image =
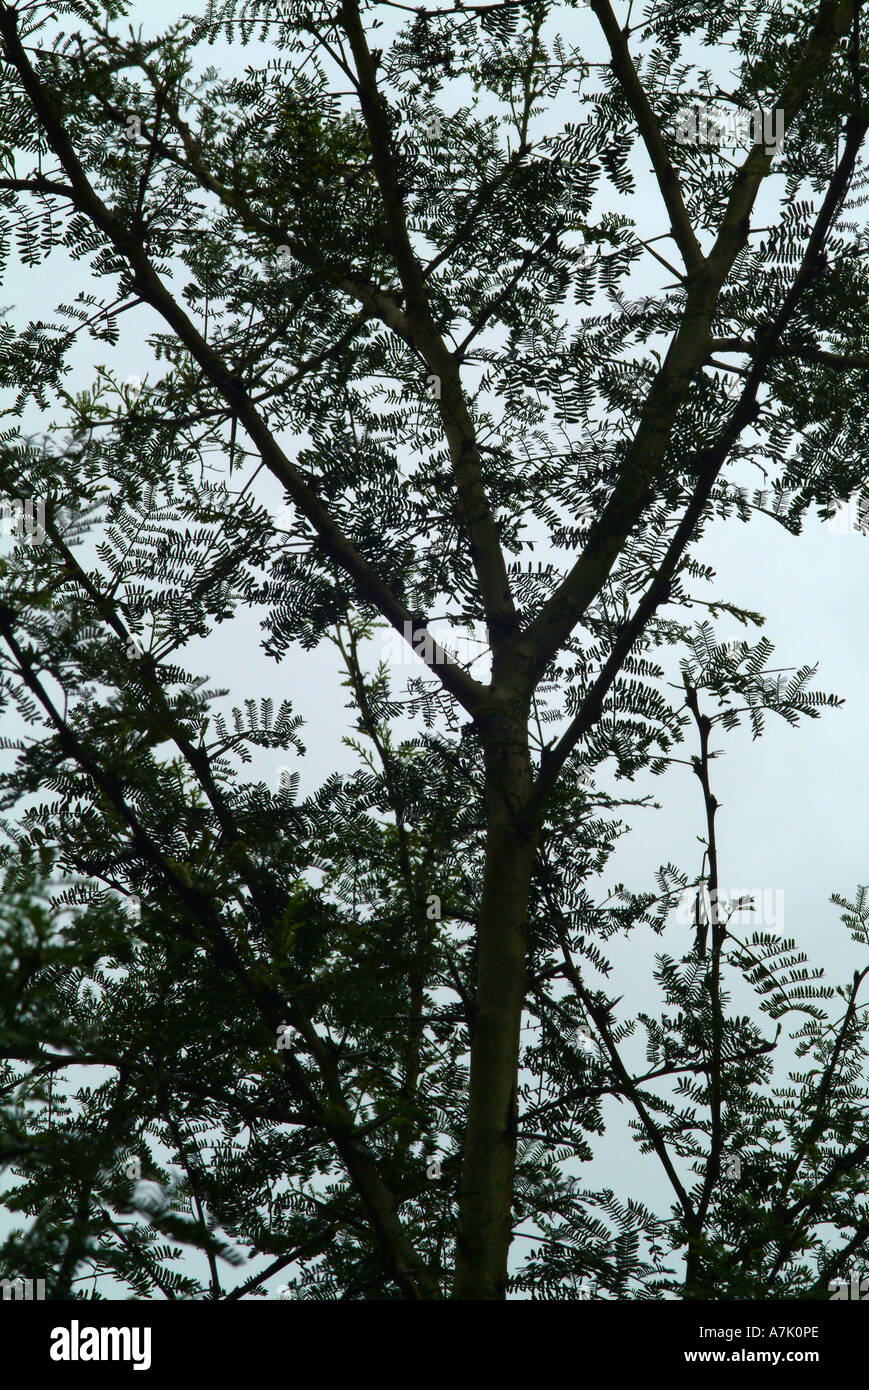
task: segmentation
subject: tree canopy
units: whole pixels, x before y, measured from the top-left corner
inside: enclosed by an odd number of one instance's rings
[[[862,973],[832,986],[790,937],[736,926],[740,905],[723,901],[713,764],[723,733],[777,715],[794,724],[839,701],[815,689],[811,665],[776,680],[760,615],[720,598],[702,547],[710,525],[771,516],[797,536],[810,512],[829,517],[866,484],[869,358],[863,146],[869,122],[860,8],[852,2],[613,6],[516,0],[435,6],[226,1],[146,35],[128,3],[34,3],[0,10],[0,258],[19,298],[0,329],[0,380],[9,391],[0,446],[0,493],[19,510],[0,564],[0,705],[9,720],[1,776],[0,1158],[17,1180],[3,1200],[21,1218],[1,1257],[18,1274],[48,1275],[51,1298],[99,1296],[97,1285],[137,1297],[255,1298],[280,1278],[287,1298],[821,1298],[866,1247],[869,1148]],[[668,863],[642,892],[602,884],[639,773],[664,776],[681,758],[697,773],[703,863]],[[304,730],[292,700],[317,646],[328,643],[347,694],[355,768],[301,791]],[[639,1156],[667,1175],[671,1209],[581,1179],[616,1099],[629,1113]],[[258,624],[276,675],[270,691],[215,688],[194,655],[222,623]],[[658,932],[656,1014],[612,988],[609,939]],[[51,267],[63,294],[51,319],[28,317],[29,292]],[[869,945],[869,897],[835,899],[855,942]],[[403,684],[376,648],[388,634],[423,662]],[[141,343],[142,374],[122,377],[124,334]],[[272,783],[244,771],[268,752],[281,772]],[[721,615],[746,638],[722,641]],[[687,900],[693,929],[672,921]]]

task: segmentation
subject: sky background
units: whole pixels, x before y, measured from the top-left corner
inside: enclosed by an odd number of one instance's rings
[[[829,900],[833,891],[852,896],[858,884],[868,882],[865,809],[869,751],[866,692],[869,675],[869,538],[808,517],[798,538],[766,517],[710,523],[699,558],[716,569],[716,581],[696,592],[766,614],[764,633],[775,645],[774,668],[819,664],[815,687],[844,697],[845,706],[794,728],[768,713],[764,738],[754,742],[749,726],[715,739],[724,754],[713,764],[713,790],[721,805],[717,820],[722,888],[783,894],[783,930],[838,984],[862,961]],[[244,777],[274,782],[282,760],[301,770],[301,794],[315,790],[334,769],[353,769],[354,757],[341,741],[352,722],[331,645],[289,655],[279,667],[262,652],[260,627],[249,615],[218,626],[208,640],[187,647],[183,663],[231,692],[223,707],[251,698],[289,699],[305,721],[306,759],[255,749]],[[618,847],[597,890],[600,898],[619,880],[636,892],[653,888],[655,870],[670,860],[692,875],[699,870],[704,819],[699,782],[688,767],[674,767],[663,777],[640,776],[627,794],[653,793],[662,810],[627,811],[624,820],[635,829]],[[610,1105],[611,1127],[580,1174],[585,1186],[610,1186],[663,1212],[669,1209],[669,1187],[654,1158],[641,1158],[627,1130],[628,1108]],[[16,324],[53,315],[54,306],[87,286],[84,266],[57,253],[40,269],[14,267],[0,288],[0,300]],[[610,942],[613,994],[626,991],[631,1013],[655,1009],[659,999],[650,973],[658,950],[681,954],[688,928],[673,921],[662,938],[642,929]],[[71,387],[90,381],[95,363],[106,362],[120,378],[155,371],[145,339],[157,323],[147,309],[122,316],[117,349],[84,340]],[[641,156],[634,157],[638,191],[618,205],[644,217],[643,236],[667,230],[659,195]],[[563,35],[592,62],[604,58],[595,16],[580,8],[564,12]],[[155,0],[131,12],[147,36],[177,17],[177,8],[163,0]],[[203,55],[225,71],[241,71],[262,49],[233,49],[223,40]],[[661,268],[648,256],[626,290],[632,300],[664,284]],[[719,637],[745,635],[738,623],[725,617],[715,625]],[[281,508],[279,490],[263,477],[260,496]],[[426,670],[409,656],[397,678]],[[617,204],[611,185],[602,183],[602,206]],[[696,750],[690,733],[676,755],[688,758]],[[603,777],[603,787],[625,794],[625,786]],[[47,422],[33,417],[25,425],[39,432]],[[522,1239],[514,1248],[518,1257],[530,1243]],[[565,115],[563,108],[551,118],[554,129]],[[222,1266],[228,1286],[235,1282],[231,1270]],[[743,481],[762,486],[756,473]],[[763,226],[766,208],[753,219]],[[639,1043],[631,1055],[641,1064]]]

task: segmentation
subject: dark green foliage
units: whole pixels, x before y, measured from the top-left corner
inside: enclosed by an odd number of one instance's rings
[[[0,261],[31,277],[64,267],[53,319],[0,324],[0,380],[12,391],[0,445],[0,494],[46,500],[46,544],[9,546],[0,557],[0,708],[7,719],[0,787],[0,1152],[15,1229],[0,1249],[9,1272],[48,1279],[51,1297],[256,1297],[279,1276],[298,1300],[447,1296],[455,1253],[491,777],[483,718],[433,663],[401,688],[371,652],[387,621],[444,614],[455,636],[490,619],[481,587],[473,482],[487,498],[516,612],[492,645],[531,633],[586,553],[595,579],[565,638],[541,655],[527,722],[534,769],[544,779],[566,720],[585,720],[543,800],[529,908],[510,1288],[525,1298],[575,1299],[589,1281],[607,1298],[814,1298],[866,1248],[869,1144],[862,979],[832,987],[793,942],[764,931],[672,926],[673,909],[709,878],[709,821],[700,875],[671,862],[647,892],[603,881],[630,809],[651,810],[650,798],[602,790],[666,771],[684,750],[702,783],[714,758],[702,732],[814,716],[839,700],[811,689],[815,667],[777,673],[760,616],[717,597],[698,543],[710,521],[768,516],[796,535],[812,507],[825,516],[867,481],[868,276],[858,207],[866,173],[855,152],[815,248],[835,161],[864,117],[865,59],[841,42],[789,123],[773,226],[745,236],[714,302],[699,367],[668,377],[672,338],[693,333],[695,281],[664,260],[660,286],[633,298],[654,242],[636,182],[636,115],[614,66],[590,67],[575,39],[590,12],[535,2],[365,17],[385,98],[361,111],[346,95],[333,6],[226,2],[151,39],[126,33],[127,5],[73,2],[4,19],[0,132]],[[672,3],[633,19],[636,66],[661,130],[709,85],[689,59],[701,42],[726,48],[737,105],[773,107],[812,28],[814,9]],[[331,642],[348,692],[354,770],[302,793],[303,731],[292,700],[308,650]],[[282,695],[211,688],[192,645],[237,616],[259,625]],[[582,1179],[619,1102],[645,1165],[662,1161],[675,1193],[670,1211]],[[729,207],[733,165],[666,138],[695,232],[710,241]],[[430,379],[435,334],[461,370],[479,477],[465,483]],[[609,990],[608,940],[658,933],[657,1013]],[[659,598],[620,648],[718,448],[724,457]],[[395,206],[420,257],[431,325],[420,334],[397,247]],[[114,350],[137,314],[143,365],[138,383],[123,379]],[[854,940],[869,947],[869,903],[835,898]],[[292,771],[282,786],[242,772],[266,752]],[[377,173],[372,108],[385,122],[393,187]],[[745,642],[724,645],[712,625],[723,615],[745,626]],[[281,515],[258,477],[264,464],[283,491]],[[25,85],[15,32],[49,112]],[[216,44],[230,44],[235,67],[211,66]],[[599,546],[624,529],[605,564]]]

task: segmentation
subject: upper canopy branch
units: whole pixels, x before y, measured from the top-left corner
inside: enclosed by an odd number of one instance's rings
[[[751,346],[738,339],[740,351],[752,348],[753,358],[739,399],[715,445],[692,459],[697,475],[690,500],[668,546],[665,556],[633,614],[619,629],[609,655],[578,710],[554,748],[545,750],[540,772],[523,811],[525,820],[532,823],[538,816],[572,750],[597,721],[603,710],[603,703],[628,654],[661,604],[667,600],[680,564],[711,495],[716,480],[732,447],[756,413],[756,394],[767,366],[775,356],[780,342],[813,275],[822,248],[847,191],[868,124],[865,116],[853,121],[844,150],[817,217],[798,270],[775,319],[756,343]]]
[[[704,262],[704,256],[684,204],[678,178],[670,160],[662,137],[659,123],[640,80],[630,54],[626,36],[620,27],[608,0],[588,0],[598,18],[611,52],[611,65],[633,114],[653,167],[670,220],[673,234],[689,274],[699,270]]]
[[[763,178],[769,173],[773,155],[757,144],[736,177],[712,252],[688,278],[685,307],[679,327],[649,391],[632,443],[628,448],[608,503],[590,530],[584,551],[518,642],[530,654],[531,668],[537,679],[566,640],[611,573],[627,539],[654,498],[679,411],[695,377],[708,358],[712,341],[711,326],[720,292],[749,234],[749,221]],[[824,0],[816,23],[796,59],[776,106],[783,107],[788,121],[808,95],[853,18],[853,3]],[[607,31],[615,22],[606,0],[594,0],[594,7]]]
[[[313,526],[319,546],[354,582],[360,594],[401,633],[420,624],[420,617],[400,602],[367,561],[358,552],[284,452],[266,422],[219,354],[210,346],[156,272],[141,242],[99,197],[86,174],[44,88],[31,65],[18,36],[14,10],[0,10],[0,29],[9,62],[14,66],[47,139],[70,181],[76,207],[106,236],[131,267],[135,291],[159,313],[246,430],[264,463],[287,491],[299,511]],[[485,688],[453,661],[434,643],[434,656],[430,665],[444,687],[472,714],[485,696]]]
[[[411,244],[397,173],[388,113],[377,82],[376,64],[367,42],[357,0],[342,0],[339,20],[349,42],[356,69],[359,99],[371,142],[373,168],[381,194],[390,245],[404,293],[405,311],[429,368],[440,380],[440,414],[450,450],[456,486],[467,530],[472,559],[494,648],[519,625],[497,527],[483,482],[481,462],[474,428],[461,383],[457,356],[448,350],[432,316],[422,268]]]

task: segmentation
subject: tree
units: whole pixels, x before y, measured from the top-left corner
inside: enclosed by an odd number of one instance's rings
[[[865,1213],[856,1198],[867,1148],[858,975],[828,1025],[803,958],[782,940],[731,941],[717,901],[685,958],[661,956],[662,1019],[643,1017],[651,1070],[638,1076],[621,1055],[632,1028],[587,980],[611,931],[663,923],[690,880],[671,864],[655,892],[595,904],[587,890],[620,833],[593,775],[610,758],[620,778],[665,771],[693,719],[707,820],[703,880],[718,893],[709,732],[771,709],[793,722],[835,699],[808,691],[812,670],[772,682],[768,640],[729,647],[682,620],[697,602],[749,625],[759,617],[695,592],[713,576],[695,555],[709,521],[769,512],[794,533],[812,506],[827,516],[865,482],[866,289],[863,230],[843,218],[860,186],[867,119],[858,10],[851,3],[694,13],[669,3],[633,27],[598,0],[581,21],[606,47],[594,65],[563,36],[579,21],[575,7],[512,2],[444,9],[228,3],[150,40],[120,27],[127,7],[74,1],[57,22],[37,4],[3,9],[2,209],[25,267],[61,251],[88,264],[88,282],[52,322],[3,329],[2,373],[18,389],[0,469],[7,496],[45,501],[44,544],[20,544],[3,563],[3,695],[43,737],[21,741],[5,786],[7,893],[55,895],[10,936],[6,1089],[44,1085],[72,1062],[109,1074],[72,1109],[12,1115],[9,1153],[28,1176],[16,1200],[38,1220],[6,1253],[52,1264],[54,1297],[66,1297],[86,1260],[171,1297],[200,1287],[171,1269],[158,1229],[206,1252],[211,1297],[223,1296],[217,1261],[238,1238],[293,1275],[299,1295],[441,1297],[488,1299],[504,1297],[515,1215],[528,1213],[546,1241],[513,1277],[515,1287],[561,1297],[587,1272],[619,1296],[734,1289],[815,1297],[828,1270],[864,1247]],[[229,728],[215,692],[178,662],[188,643],[242,609],[259,610],[275,661],[331,638],[346,669],[361,768],[295,805],[294,788],[237,780],[248,747],[300,749],[292,706],[247,700]],[[641,1149],[656,1153],[675,1190],[676,1210],[664,1223],[642,1204],[575,1190],[559,1165],[585,1153],[609,1093],[634,1106]],[[189,1220],[150,1193],[151,1227],[122,1228],[116,1154],[150,1130],[177,1158]],[[784,1096],[769,1095],[771,1039],[727,1009],[726,968],[755,984],[773,1016],[807,1011],[797,1048],[819,1062]],[[754,122],[740,159],[685,138],[684,110],[706,102],[690,52],[697,37],[718,47],[726,102]],[[123,383],[103,364],[82,390],[66,384],[83,333],[113,349],[134,310],[154,356],[144,380]],[[366,670],[366,643],[383,619],[430,668],[399,702],[383,665]],[[442,607],[452,628],[486,628],[492,671],[485,679],[431,627]],[[650,160],[663,213],[661,236],[639,235],[633,155]],[[240,76],[201,66],[203,50],[219,39],[265,46]],[[639,303],[624,300],[623,286],[649,255],[671,282]],[[741,1197],[721,1193],[721,1165],[737,1140],[751,1178]],[[141,902],[140,946],[112,904],[112,892]],[[278,526],[257,488],[270,473],[289,513]],[[221,1134],[211,1169],[198,1158],[197,1126]],[[22,423],[33,408],[50,416],[41,449]],[[866,936],[863,897],[842,907],[858,941]],[[665,655],[675,649],[684,685],[669,695]],[[752,463],[772,477],[765,493],[742,485]],[[523,1013],[540,1021],[540,1042],[522,1045]],[[776,177],[771,226],[753,226]],[[89,1005],[78,996],[86,972],[102,981]],[[828,1223],[850,1233],[841,1249],[824,1243]],[[413,739],[399,729],[408,711],[425,721]],[[528,1071],[548,1100],[529,1105]],[[272,1190],[278,1158],[291,1186]],[[595,210],[606,183],[616,210]],[[74,1042],[62,1061],[44,1045]]]

